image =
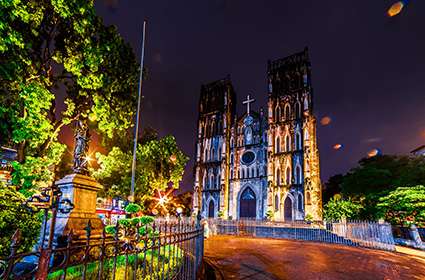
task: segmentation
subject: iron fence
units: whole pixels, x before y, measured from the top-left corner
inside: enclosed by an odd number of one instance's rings
[[[391,229],[391,225],[386,223],[363,221],[325,222],[307,222],[303,221],[281,222],[276,222],[261,220],[246,219],[236,220],[208,219],[205,222],[206,235],[215,235],[219,234],[273,238],[291,239],[339,244],[351,246],[358,246],[393,251],[395,250],[394,240]]]
[[[0,260],[0,279],[51,279],[55,280],[76,279],[176,279],[196,279],[200,272],[203,254],[204,229],[200,223],[194,220],[160,220],[146,225],[139,221],[136,225],[123,226],[118,224],[107,233],[105,229],[99,234],[93,234],[90,222],[86,225],[85,236],[77,236],[72,231],[55,242],[58,246],[43,248],[27,253],[19,251],[21,238],[19,230],[13,235],[9,257]]]

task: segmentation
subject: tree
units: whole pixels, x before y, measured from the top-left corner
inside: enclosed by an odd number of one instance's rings
[[[359,165],[351,170],[340,179],[338,175],[330,178],[327,187],[329,186],[329,192],[326,187],[324,197],[328,196],[340,187],[342,196],[350,199],[363,206],[360,213],[360,218],[376,220],[380,218],[380,211],[377,206],[380,198],[386,196],[392,191],[401,186],[406,187],[413,187],[425,183],[425,158],[421,157],[395,156],[393,155],[382,155],[360,160]]]
[[[178,147],[174,137],[172,136],[167,136],[163,138],[155,140],[151,140],[143,144],[138,144],[136,156],[137,157],[135,191],[135,201],[142,204],[148,199],[156,194],[157,191],[164,191],[170,187],[178,189],[181,181],[188,158]],[[96,155],[100,168],[93,171],[93,175],[104,187],[104,195],[126,197],[130,194],[131,172],[132,156],[131,152],[125,152],[115,146],[107,155],[97,153]]]
[[[323,192],[322,199],[323,197],[323,203],[325,204],[336,194],[342,193],[341,192],[341,185],[343,181],[344,177],[342,174],[338,174],[329,178],[324,187]]]
[[[34,244],[39,234],[41,226],[41,219],[35,214],[31,212],[26,208],[23,205],[25,198],[22,194],[16,191],[13,187],[5,186],[0,181],[0,233],[1,231],[0,240],[0,257],[5,257],[9,255],[11,239],[16,230],[20,230],[22,235],[19,252],[26,252],[30,250]]]
[[[332,221],[340,221],[344,218],[349,219],[358,219],[362,206],[361,204],[354,202],[350,199],[344,200],[337,196],[333,197],[335,198],[330,199],[328,203],[324,207],[324,216],[325,220]]]
[[[381,214],[385,219],[393,224],[402,225],[406,225],[415,224],[422,227],[425,227],[425,188],[422,184],[414,187],[400,187],[392,191],[386,196],[379,198],[379,202],[377,206]]]
[[[138,67],[132,50],[128,44],[124,42],[114,27],[105,26],[100,18],[96,16],[92,1],[64,1],[52,0],[10,1],[0,0],[0,143],[18,147],[18,161],[14,163],[13,182],[24,192],[36,186],[53,180],[55,167],[59,162],[66,147],[57,140],[60,130],[78,119],[89,122],[96,127],[101,134],[111,138],[118,132],[126,131],[131,125],[137,81]]]

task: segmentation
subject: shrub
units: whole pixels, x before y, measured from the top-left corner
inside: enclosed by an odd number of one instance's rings
[[[120,219],[119,221],[118,219],[118,224],[124,227],[130,227],[132,226],[131,219]]]
[[[140,219],[141,223],[144,225],[150,224],[154,222],[154,217],[150,216],[142,216]]]
[[[113,236],[116,232],[116,226],[112,225],[109,225],[105,227],[105,232],[108,234],[112,234]]]
[[[354,202],[350,199],[346,200],[341,199],[338,197],[333,197],[324,207],[324,216],[325,220],[330,221],[339,221],[344,218],[349,219],[358,219],[360,211],[363,207],[361,204]]]
[[[413,187],[400,187],[392,191],[387,195],[380,198],[377,207],[380,212],[380,215],[393,224],[402,225],[408,225],[415,224],[419,226],[425,226],[425,187],[421,185]]]
[[[125,208],[126,213],[129,214],[133,214],[138,212],[142,209],[140,205],[133,203],[129,203],[131,204],[128,204]]]
[[[41,226],[41,220],[40,216],[29,211],[23,204],[26,201],[24,196],[13,187],[9,186],[6,186],[0,182],[0,257],[8,256],[11,243],[11,238],[18,228],[22,233],[19,249],[19,251],[29,251],[35,243],[39,235]]]

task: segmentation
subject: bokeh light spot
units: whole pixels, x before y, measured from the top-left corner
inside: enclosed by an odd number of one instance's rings
[[[325,126],[329,125],[332,121],[332,119],[328,116],[324,116],[326,117],[322,117],[322,119],[320,121],[321,125]]]
[[[335,144],[333,147],[334,150],[339,150],[344,146],[341,144]]]
[[[407,1],[399,1],[395,3],[388,9],[387,13],[389,17],[393,17],[399,14],[407,3]]]

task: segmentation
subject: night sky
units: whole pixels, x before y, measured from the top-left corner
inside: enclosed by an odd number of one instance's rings
[[[315,114],[318,119],[318,137],[321,165],[322,179],[327,180],[329,176],[346,171],[353,166],[373,148],[379,148],[385,154],[405,154],[425,142],[425,0],[412,0],[399,16],[389,18],[385,13],[394,0],[319,1],[285,0],[249,1],[245,0],[173,0],[167,1],[105,0],[96,2],[96,9],[106,23],[116,25],[120,33],[133,47],[139,58],[142,21],[148,18],[148,25],[145,66],[149,72],[149,77],[143,86],[144,101],[141,120],[144,126],[154,127],[162,135],[171,134],[175,136],[179,145],[187,155],[193,159],[200,85],[230,75],[238,97],[238,114],[244,113],[244,108],[241,103],[248,93],[255,98],[254,109],[267,106],[266,64],[268,59],[278,59],[300,51],[308,45],[312,64],[312,80],[314,91]],[[187,190],[192,188],[192,176],[193,160],[187,168],[182,187]],[[333,121],[327,126],[320,125],[320,118],[328,115]],[[342,149],[334,151],[333,146],[338,143],[343,145]]]

